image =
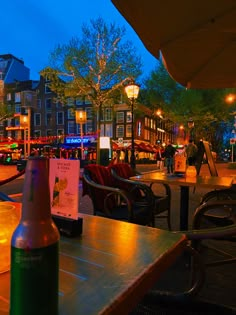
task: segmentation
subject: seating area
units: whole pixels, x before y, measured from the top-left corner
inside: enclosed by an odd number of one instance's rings
[[[202,309],[206,308],[214,314],[218,314],[217,312],[225,311],[225,314],[236,314],[234,310],[229,307],[212,303],[208,301],[202,301],[201,296],[202,289],[212,268],[217,275],[217,268],[224,268],[236,262],[236,258],[234,254],[228,254],[227,250],[224,246],[225,242],[231,242],[235,245],[236,235],[235,212],[236,206],[236,202],[233,188],[226,191],[227,195],[216,192],[215,190],[204,195],[214,197],[207,199],[196,208],[191,226],[191,230],[187,231],[176,231],[172,233],[185,233],[189,241],[185,252],[177,263],[182,266],[173,266],[173,269],[179,270],[179,278],[170,275],[171,280],[163,282],[171,283],[171,287],[166,289],[161,287],[161,282],[158,282],[157,286],[146,295],[144,299],[132,313],[132,315],[141,314],[156,314],[155,312],[162,314],[172,314],[173,308],[168,306],[170,303],[182,310],[182,314],[194,314],[193,303],[198,309],[200,315]],[[85,167],[83,175],[83,195],[88,195],[92,202],[94,215],[145,225],[153,226],[153,215],[155,212],[155,199],[152,187],[142,183],[131,181],[127,178],[134,175],[133,170],[123,162],[123,168],[118,164],[107,167],[94,164],[89,165]],[[216,217],[216,221],[206,221],[206,214],[220,210],[225,212],[225,217],[220,216]],[[216,260],[206,260],[207,253],[213,251],[218,254],[208,255],[211,258],[219,255]],[[181,287],[183,282],[183,289],[176,292],[174,287]],[[19,173],[11,178],[16,178],[23,173]],[[161,301],[161,306],[157,305],[157,301]],[[167,220],[166,223],[166,228],[169,228]],[[155,187],[155,194],[159,191]],[[233,194],[227,194],[230,190]],[[159,217],[155,222],[158,224]],[[171,199],[171,194],[167,196]],[[181,285],[177,284],[180,280]]]
[[[83,196],[88,194],[92,201],[94,215],[98,215],[118,220],[126,221],[142,225],[151,225],[152,221],[152,213],[154,201],[149,187],[143,184],[136,183],[134,189],[126,190],[124,189],[120,189],[116,183],[116,179],[112,177],[110,168],[103,166],[94,164],[90,164],[84,168],[83,181]]]
[[[155,226],[155,221],[161,219],[166,219],[167,221],[168,229],[171,230],[171,190],[169,185],[161,183],[150,183],[150,187],[152,191],[154,200],[153,217],[152,222],[152,226]],[[119,163],[117,164],[111,165],[111,173],[113,177],[117,180],[116,184],[117,184],[119,188],[123,189],[132,190],[138,183],[128,179],[133,176],[138,175],[138,173],[133,170],[128,163]],[[155,185],[155,190],[152,189]]]
[[[94,214],[98,215],[109,216],[113,218],[125,220],[137,223],[138,221],[142,224],[155,226],[155,221],[161,219],[166,219],[167,221],[168,229],[171,229],[170,211],[171,199],[171,191],[169,186],[165,184],[160,184],[160,194],[154,193],[152,189],[152,184],[150,187],[147,185],[140,182],[135,182],[128,179],[137,174],[130,166],[128,163],[118,163],[107,167],[93,164],[89,165],[84,168],[83,185],[83,195],[88,194],[93,202]],[[117,198],[111,214],[111,206],[109,211],[108,209],[108,197],[111,204],[111,196],[114,200],[115,190],[116,188],[116,193],[122,195],[123,201],[118,206]],[[130,215],[128,219],[124,214],[124,198],[127,197],[126,206],[129,202]],[[145,213],[146,218],[137,221],[137,214],[142,209],[141,213]],[[123,216],[118,216],[117,213],[121,213],[121,204]],[[98,185],[102,185],[102,187],[96,186],[93,186],[95,182]],[[104,202],[106,203],[106,207],[104,208]],[[106,213],[103,212],[106,208]]]
[[[219,260],[215,261],[205,261],[201,253],[207,250],[205,243],[213,240],[217,246],[222,240],[227,241],[234,242],[236,235],[236,225],[234,220],[230,221],[225,226],[225,222],[221,222],[221,226],[217,225],[213,226],[209,225],[205,225],[205,214],[220,208],[227,212],[232,214],[233,210],[236,206],[236,201],[228,198],[225,200],[210,200],[199,205],[195,212],[191,230],[187,231],[175,232],[173,233],[186,233],[189,243],[184,260],[186,261],[183,265],[189,266],[183,271],[189,275],[185,275],[186,283],[182,291],[178,292],[166,291],[166,295],[172,297],[177,296],[188,299],[198,295],[202,288],[206,280],[207,276],[208,268],[212,266],[222,265],[236,262],[235,257],[229,256],[225,253],[226,256]],[[88,193],[93,200],[94,214],[101,215],[100,210],[105,207],[102,203],[99,207],[96,201],[96,191],[92,191],[91,187],[98,189],[94,184],[103,186],[103,188],[99,187],[100,190],[107,190],[103,199],[101,191],[97,194],[97,198],[101,197],[99,202],[105,201],[110,192],[114,189],[125,195],[128,201],[132,201],[129,210],[132,215],[128,218],[120,218],[116,215],[109,212],[108,216],[112,218],[125,220],[136,223],[135,216],[135,207],[142,205],[146,202],[146,206],[152,206],[152,212],[151,225],[154,226],[153,219],[156,209],[155,199],[152,187],[142,183],[132,181],[127,178],[135,175],[133,170],[126,163],[122,163],[123,165],[117,164],[107,167],[103,167],[91,165],[84,170],[84,181],[88,186],[84,185],[84,193]],[[160,290],[155,290],[155,294],[164,294]],[[168,194],[168,187],[165,194],[171,199],[171,194]],[[142,221],[141,224],[150,224],[150,221]],[[146,192],[141,190],[146,186],[147,188]],[[150,213],[144,211],[143,213],[150,215]],[[117,213],[120,209],[116,206]],[[107,214],[102,213],[103,216],[107,216]],[[146,314],[153,314],[151,311]],[[149,294],[153,294],[152,290]],[[168,220],[167,227],[169,228]]]

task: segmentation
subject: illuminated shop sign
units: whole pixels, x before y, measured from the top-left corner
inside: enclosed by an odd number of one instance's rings
[[[76,144],[80,145],[83,140],[83,142],[84,145],[88,145],[92,143],[96,142],[96,141],[95,137],[82,137],[84,138],[78,137],[67,137],[66,136],[64,144],[65,143],[66,144]]]

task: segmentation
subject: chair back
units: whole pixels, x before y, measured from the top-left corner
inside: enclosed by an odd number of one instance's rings
[[[110,166],[108,167],[114,169],[117,175],[123,178],[128,179],[131,177],[136,175],[135,172],[128,163],[118,163]]]
[[[113,187],[113,182],[114,182],[109,169],[107,167],[100,165],[94,164],[90,164],[84,167],[84,173],[88,175],[90,180],[100,185],[106,186]],[[96,188],[89,185],[83,178],[82,183],[83,190],[82,194],[83,196],[87,195],[91,198],[93,205],[95,215],[97,211],[102,212],[104,211],[104,201],[106,197],[109,193],[109,191],[105,190],[96,189]]]
[[[127,181],[131,176],[135,176],[135,172],[134,171],[128,163],[116,163],[118,164],[110,165],[109,168],[111,171],[111,175],[113,175],[114,185],[117,187],[126,191],[130,191],[133,190],[133,184]],[[140,194],[138,190],[136,188],[134,197],[137,197],[137,193],[140,198]]]

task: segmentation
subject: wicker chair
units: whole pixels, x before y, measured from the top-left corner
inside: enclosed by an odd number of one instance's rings
[[[143,198],[138,201],[135,199],[133,193],[127,190],[116,187],[115,181],[114,181],[109,168],[100,165],[92,164],[84,167],[83,182],[83,195],[89,195],[92,201],[94,215],[99,215],[118,220],[126,221],[142,225],[150,225],[152,220],[153,196],[149,189],[150,188],[143,184],[136,184],[136,194],[140,194]]]
[[[171,230],[171,190],[168,184],[150,183],[150,187],[152,191],[154,200],[153,216],[152,221],[152,226],[155,226],[155,219],[163,219],[163,218],[167,220],[168,229]],[[135,188],[138,182],[129,180],[129,178],[134,176],[139,174],[133,170],[128,163],[119,163],[110,166],[112,175],[116,181],[117,186],[122,189],[125,189],[131,191],[135,191]],[[158,189],[158,194],[154,192]]]

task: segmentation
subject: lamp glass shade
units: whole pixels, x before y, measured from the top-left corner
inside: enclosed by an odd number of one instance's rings
[[[87,112],[82,110],[77,110],[75,111],[76,117],[76,123],[80,124],[82,123],[86,123],[87,119]]]
[[[140,88],[139,85],[135,84],[130,84],[126,86],[125,85],[125,90],[126,94],[129,99],[137,99],[138,97]]]
[[[25,127],[28,126],[28,116],[26,115],[20,115],[20,125],[21,127]]]

